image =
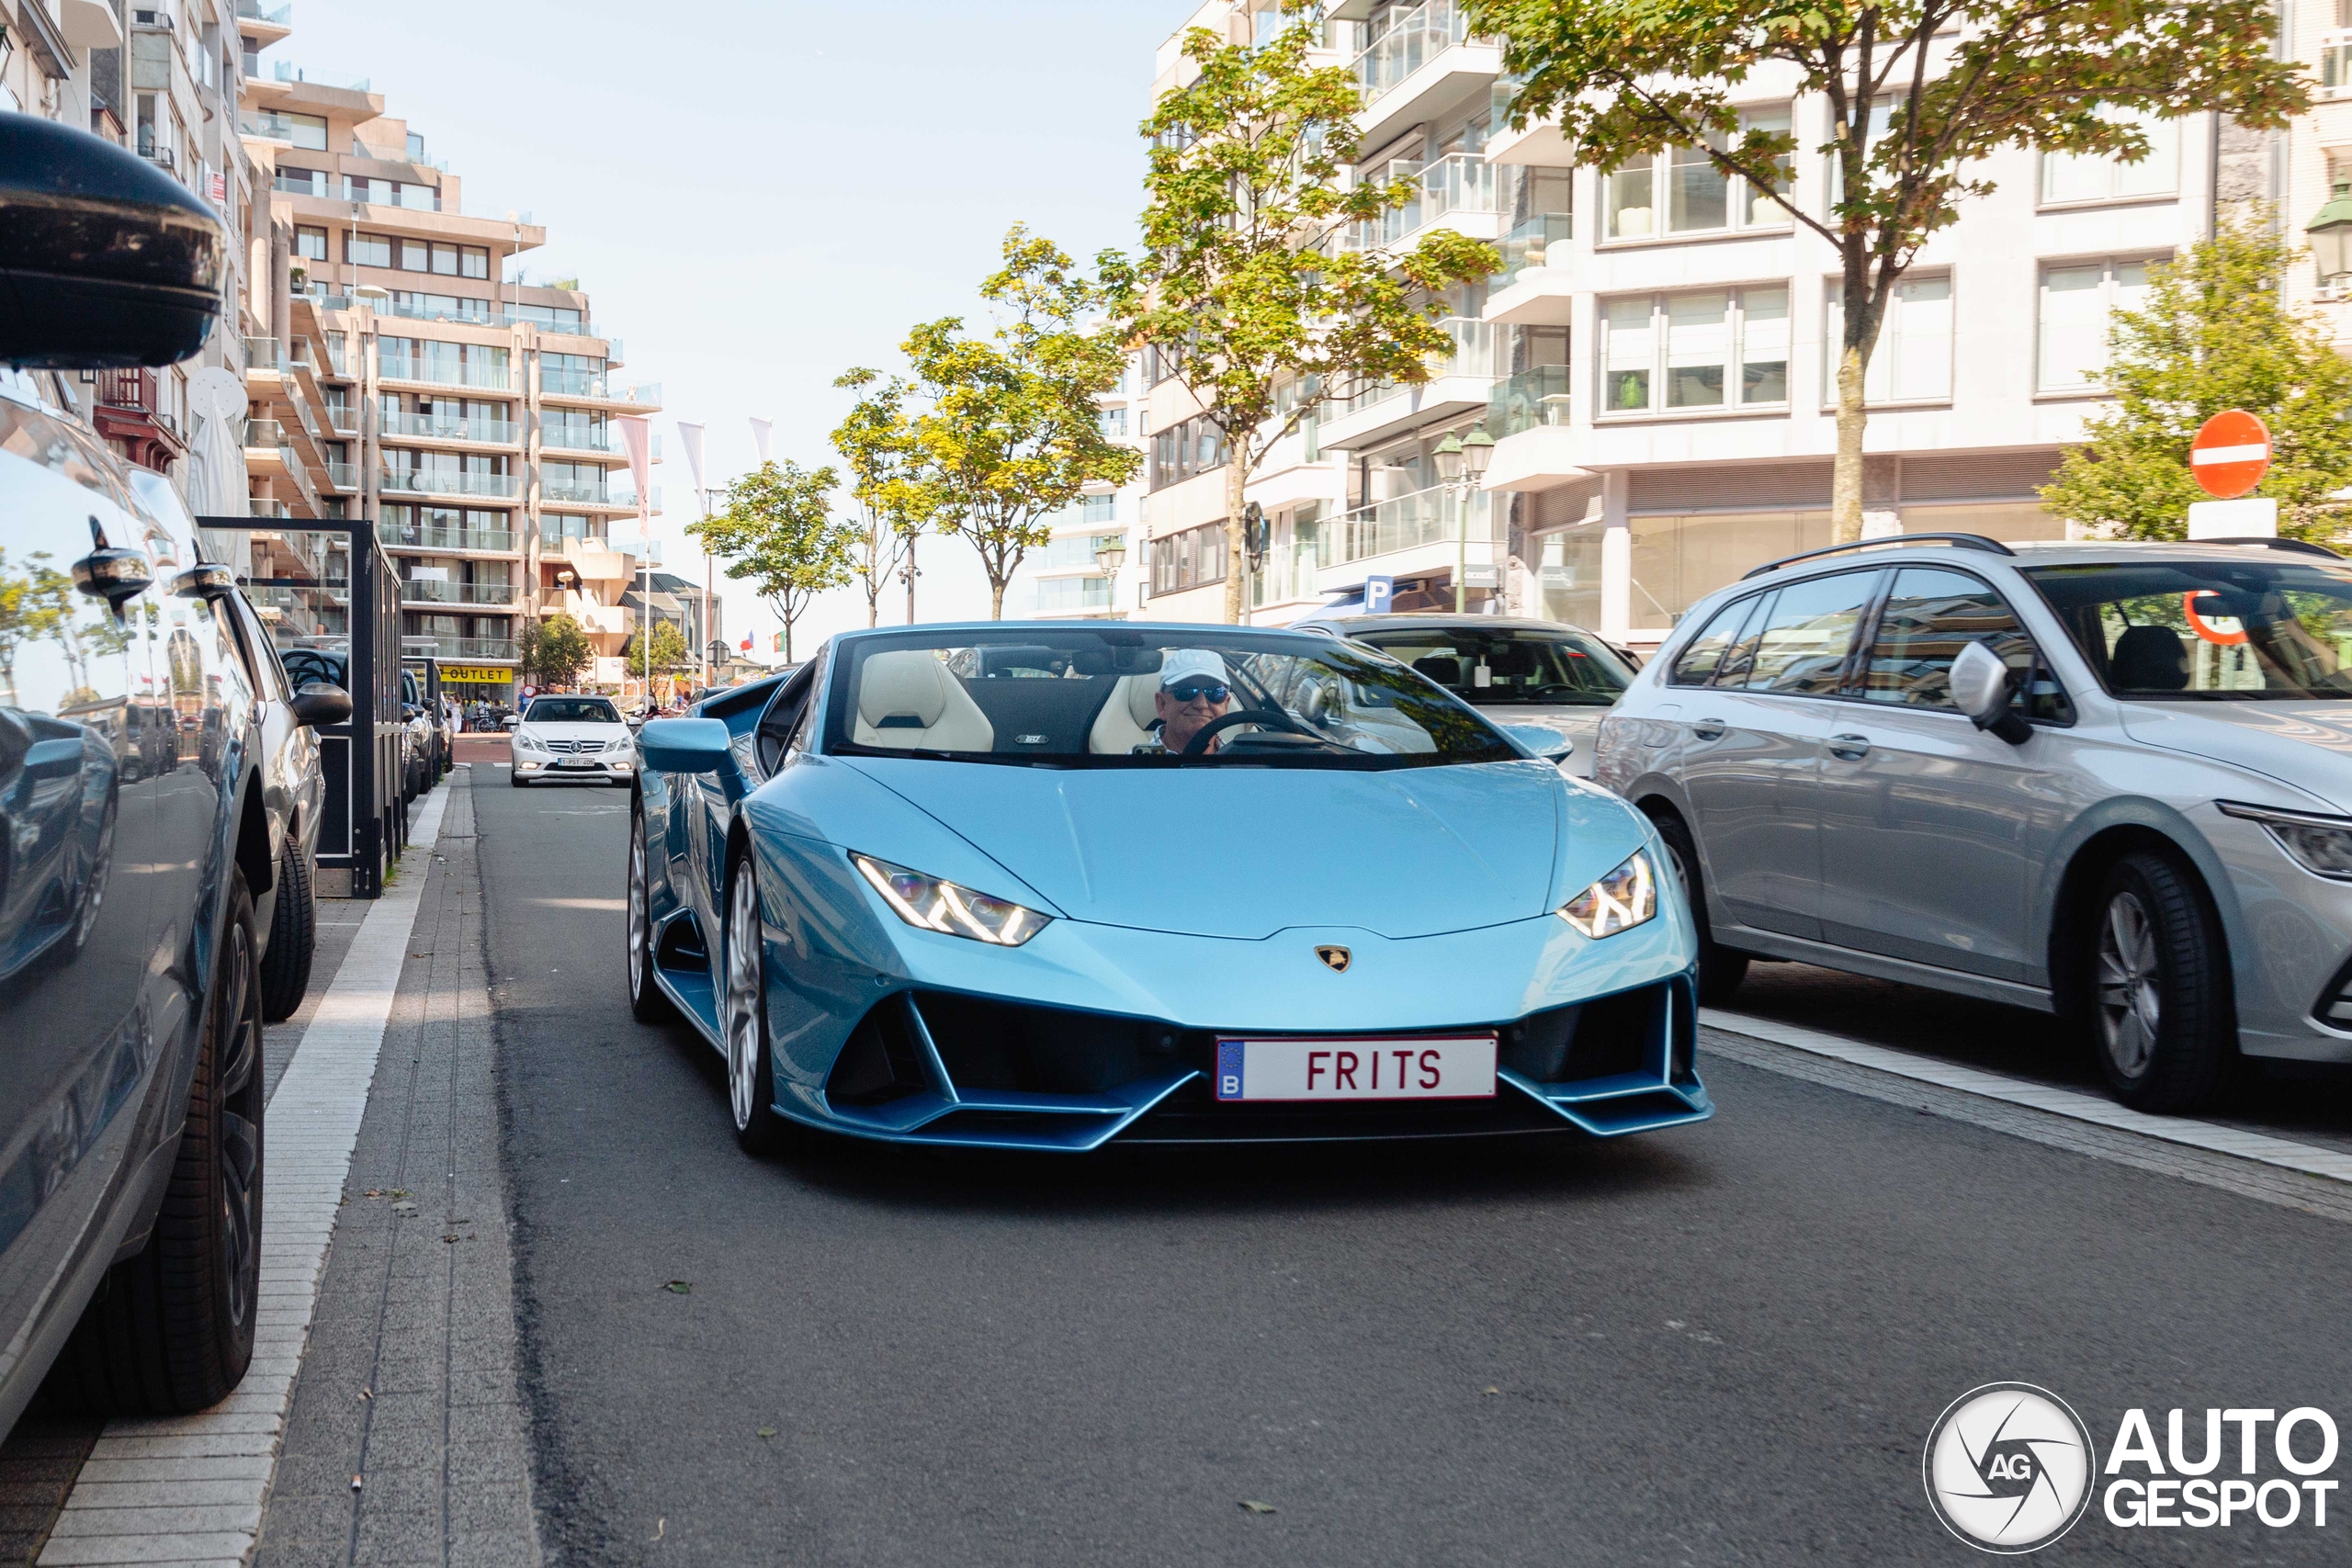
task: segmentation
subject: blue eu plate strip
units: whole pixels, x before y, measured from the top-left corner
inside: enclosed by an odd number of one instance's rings
[[[1216,1087],[1216,1098],[1221,1100],[1238,1100],[1243,1098],[1244,1046],[1240,1041],[1219,1041],[1217,1047],[1217,1065]]]

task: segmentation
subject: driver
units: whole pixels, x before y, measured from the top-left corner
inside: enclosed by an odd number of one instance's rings
[[[1181,754],[1203,728],[1231,710],[1231,690],[1227,668],[1220,655],[1206,649],[1177,649],[1165,653],[1154,698],[1157,717],[1151,727],[1152,737],[1133,749],[1135,754]],[[1211,739],[1205,750],[1213,753],[1222,742],[1222,735]]]

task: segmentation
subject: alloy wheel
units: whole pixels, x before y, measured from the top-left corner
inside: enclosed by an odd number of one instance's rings
[[[631,834],[628,894],[628,986],[632,1002],[639,1000],[649,979],[644,969],[649,961],[647,872],[643,821],[639,818]]]
[[[2160,967],[2154,925],[2137,895],[2125,889],[2112,896],[2100,927],[2098,960],[2098,1005],[2103,1045],[2115,1070],[2130,1078],[2145,1072],[2155,1050],[2161,1019]]]
[[[749,1127],[757,1105],[762,996],[762,933],[757,894],[752,869],[747,863],[740,868],[730,886],[729,912],[726,932],[726,1043],[730,1107],[738,1131]]]
[[[263,1100],[260,1062],[263,1030],[258,991],[251,985],[253,936],[242,920],[231,924],[230,984],[219,1005],[222,1008],[216,1059],[219,1065],[217,1089],[221,1125],[217,1145],[221,1179],[222,1220],[220,1234],[230,1322],[242,1325],[251,1308],[248,1293],[258,1245],[259,1220],[260,1124]]]

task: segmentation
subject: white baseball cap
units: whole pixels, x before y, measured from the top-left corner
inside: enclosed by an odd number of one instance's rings
[[[1189,678],[1206,677],[1220,684],[1230,685],[1227,668],[1220,655],[1211,650],[1193,649],[1174,649],[1165,653],[1159,675],[1159,684],[1164,688],[1170,688]]]

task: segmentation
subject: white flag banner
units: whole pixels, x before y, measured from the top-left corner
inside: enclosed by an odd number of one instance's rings
[[[699,423],[680,421],[677,425],[681,446],[684,455],[699,503],[706,493],[704,479],[705,425]]]
[[[773,421],[753,416],[749,419],[760,462],[763,465],[772,460],[772,443]]]
[[[640,538],[650,538],[650,418],[643,415],[616,416],[611,423],[619,426],[636,487]]]

